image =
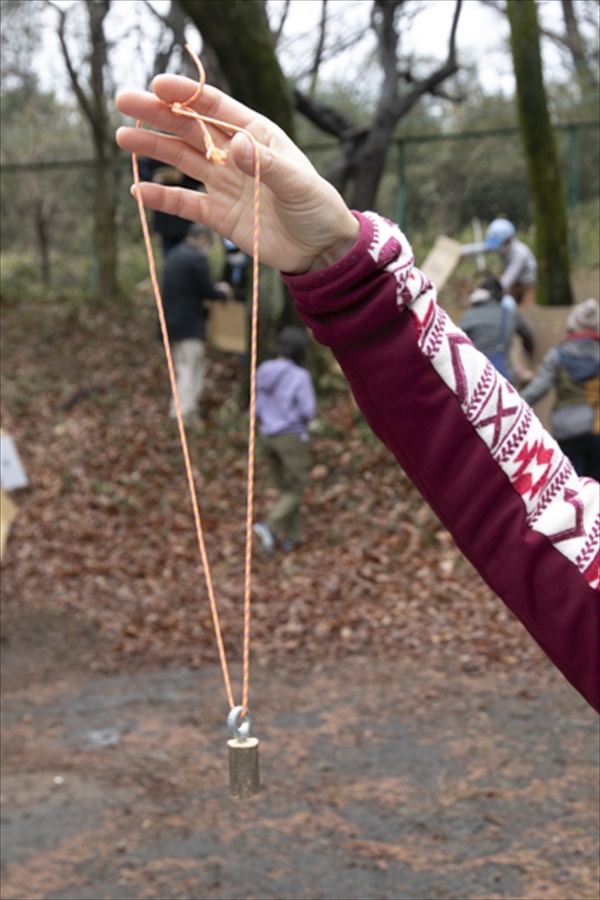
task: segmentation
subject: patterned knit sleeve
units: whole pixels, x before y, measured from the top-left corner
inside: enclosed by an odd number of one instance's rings
[[[591,479],[579,479],[568,460],[528,406],[437,304],[435,288],[415,266],[410,244],[396,226],[373,213],[356,214],[362,226],[357,244],[344,259],[324,271],[302,276],[285,276],[301,315],[319,342],[331,347],[349,381],[358,404],[373,430],[385,443],[487,583],[516,614],[551,659],[592,705],[599,709],[598,637],[600,632],[599,603],[600,485]]]

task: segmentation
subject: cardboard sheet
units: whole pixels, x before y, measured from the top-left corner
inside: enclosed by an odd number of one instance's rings
[[[28,479],[26,473],[22,464],[12,437],[1,429],[0,432],[0,485],[5,490],[11,490],[28,486]]]
[[[2,560],[11,526],[17,514],[17,507],[4,491],[0,490],[0,563]]]
[[[460,261],[462,248],[461,243],[443,235],[439,235],[432,249],[423,263],[419,267],[431,280],[438,291],[441,291],[448,281]]]
[[[206,303],[210,312],[207,324],[207,338],[211,345],[220,350],[243,355],[247,350],[247,318],[245,304],[232,300],[212,301]]]

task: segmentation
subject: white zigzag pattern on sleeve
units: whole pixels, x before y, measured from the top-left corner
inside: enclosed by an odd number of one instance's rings
[[[375,229],[369,252],[375,262],[382,260],[382,268],[396,279],[398,304],[409,308],[416,321],[419,347],[446,384],[458,398],[464,413],[522,500],[530,527],[548,538],[584,575],[592,586],[600,591],[600,577],[591,568],[597,558],[600,529],[600,485],[591,479],[580,479],[556,443],[512,386],[497,371],[436,303],[436,291],[429,279],[415,267],[412,251],[406,238],[394,224],[374,213],[364,213]],[[391,247],[397,248],[391,262],[386,262]]]

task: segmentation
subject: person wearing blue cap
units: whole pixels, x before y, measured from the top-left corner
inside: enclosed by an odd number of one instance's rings
[[[511,294],[519,305],[525,306],[536,303],[535,287],[537,272],[537,261],[531,249],[524,243],[515,237],[516,231],[514,225],[506,218],[497,218],[490,223],[483,242],[463,245],[461,255],[464,257],[492,251],[498,252],[505,267],[499,280],[505,293]]]

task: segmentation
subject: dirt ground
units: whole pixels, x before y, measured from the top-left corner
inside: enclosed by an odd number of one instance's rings
[[[2,690],[3,714],[2,843],[3,900],[131,900],[141,898],[210,898],[225,900],[260,898],[364,898],[596,898],[598,894],[598,723],[595,714],[540,654],[538,682],[515,667],[491,675],[437,658],[385,660],[374,655],[347,658],[334,668],[300,665],[256,666],[252,672],[251,707],[261,747],[262,793],[248,801],[233,801],[228,796],[226,704],[220,669],[145,669],[125,663],[119,673],[90,669],[89,660],[101,658],[101,636],[74,612],[55,614],[24,609],[3,618]]]

